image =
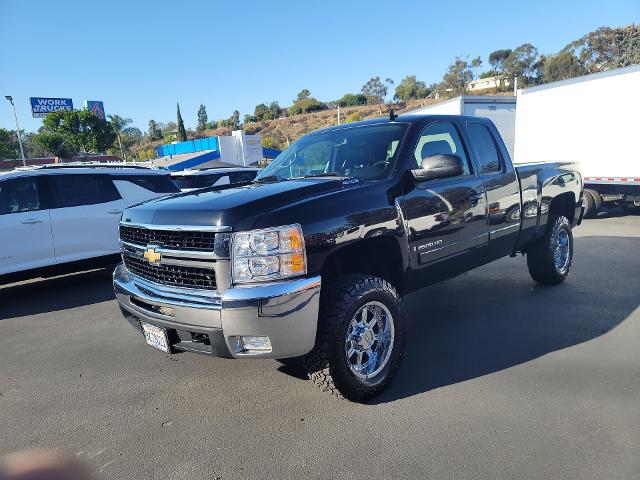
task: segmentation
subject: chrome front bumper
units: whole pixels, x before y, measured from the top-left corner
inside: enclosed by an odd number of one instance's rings
[[[244,358],[248,357],[279,358],[299,356],[309,352],[314,346],[317,327],[321,281],[319,276],[252,286],[228,288],[222,293],[190,289],[167,287],[149,282],[129,273],[122,263],[114,271],[113,278],[115,293],[123,314],[136,329],[141,330],[140,321],[166,328],[172,349],[192,351],[223,357]],[[233,337],[239,336],[268,336],[272,347],[271,351],[238,351]]]

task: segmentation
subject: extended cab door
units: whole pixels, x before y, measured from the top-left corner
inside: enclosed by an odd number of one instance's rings
[[[55,264],[50,215],[46,197],[39,186],[39,182],[36,176],[10,179],[0,182],[0,274],[16,272]]]
[[[57,261],[62,263],[118,253],[119,247],[118,226],[122,211],[125,207],[124,202],[109,175],[103,174],[59,174],[61,175],[47,175],[52,193],[54,207],[51,212],[53,239]]]
[[[488,236],[486,214],[486,201],[484,185],[482,180],[475,170],[469,150],[464,143],[459,126],[456,122],[444,121],[436,121],[427,125],[421,133],[411,160],[412,168],[418,168],[425,157],[437,154],[455,154],[463,160],[465,166],[463,174],[459,176],[421,182],[413,180],[411,187],[404,195],[402,203],[402,210],[408,230],[412,268],[418,282],[418,286],[433,283],[441,278],[455,275],[470,268],[469,257],[475,254],[478,261],[482,255],[476,251],[487,244]]]
[[[470,139],[470,144],[486,189],[488,217],[489,243],[489,256],[488,261],[505,256],[511,252],[516,244],[520,228],[521,216],[521,207],[520,188],[517,176],[507,150],[502,141],[496,128],[489,121],[466,121],[465,126]]]

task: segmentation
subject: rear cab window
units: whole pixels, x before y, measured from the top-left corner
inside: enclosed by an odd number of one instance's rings
[[[480,166],[481,174],[490,174],[502,172],[504,163],[497,149],[493,135],[485,125],[478,123],[467,123],[467,127],[471,140],[472,145]]]

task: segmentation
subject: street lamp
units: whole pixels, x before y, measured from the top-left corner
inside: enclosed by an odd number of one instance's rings
[[[17,116],[15,106],[13,101],[13,97],[9,95],[5,95],[5,98],[11,103],[13,110],[14,117],[16,125],[16,131],[18,139],[21,154],[23,166],[26,166],[26,162],[21,137],[21,133]]]

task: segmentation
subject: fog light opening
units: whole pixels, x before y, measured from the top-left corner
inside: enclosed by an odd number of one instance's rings
[[[236,336],[232,338],[232,344],[236,354],[266,353],[271,352],[272,348],[270,340],[268,336]]]

